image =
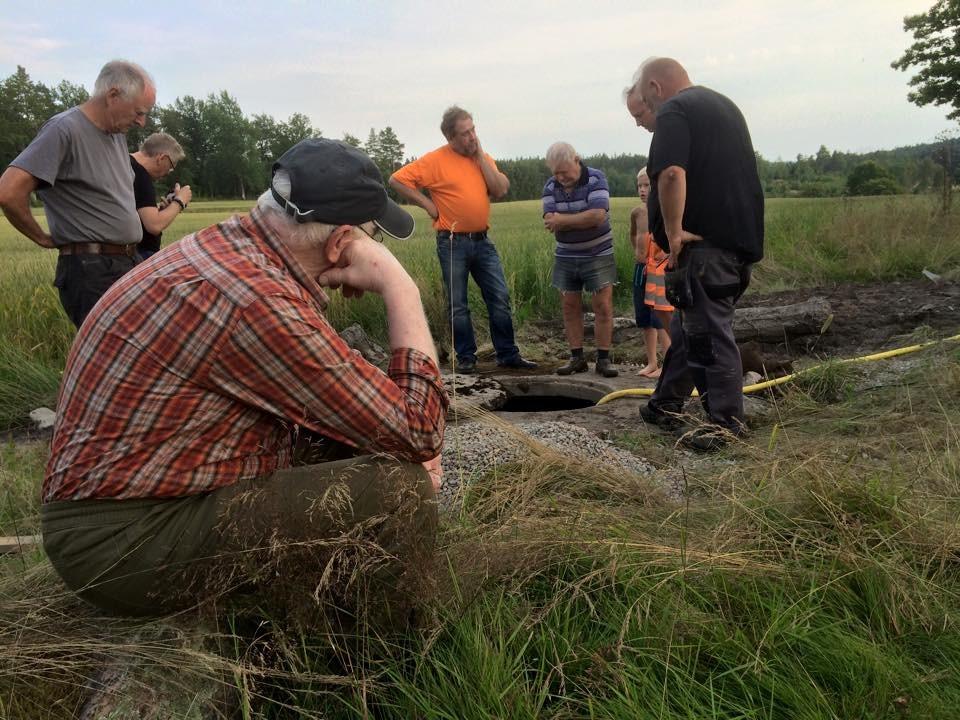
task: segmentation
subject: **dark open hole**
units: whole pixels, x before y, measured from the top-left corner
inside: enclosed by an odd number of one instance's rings
[[[513,395],[508,397],[506,404],[499,409],[503,412],[552,412],[582,409],[594,406],[596,401],[581,398],[562,395]]]

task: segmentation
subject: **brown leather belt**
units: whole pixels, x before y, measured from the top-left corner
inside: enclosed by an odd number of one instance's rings
[[[130,257],[136,256],[136,244],[115,244],[92,242],[84,243],[72,243],[58,247],[60,255],[78,255],[82,254],[105,255],[120,255]]]

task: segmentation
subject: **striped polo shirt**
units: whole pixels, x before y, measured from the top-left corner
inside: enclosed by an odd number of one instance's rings
[[[591,228],[572,230],[560,230],[556,232],[556,257],[591,257],[613,254],[613,238],[609,215],[609,188],[604,173],[600,170],[586,166],[581,163],[581,176],[569,194],[553,176],[545,185],[542,198],[543,214],[552,213],[574,214],[594,209],[602,209],[607,213],[603,223]]]

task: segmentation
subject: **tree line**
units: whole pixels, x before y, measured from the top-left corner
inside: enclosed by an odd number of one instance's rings
[[[267,114],[245,115],[235,98],[225,91],[202,98],[178,97],[169,105],[155,107],[144,128],[134,127],[127,136],[131,151],[136,151],[145,136],[162,130],[177,138],[187,155],[167,181],[191,185],[196,197],[249,199],[268,185],[272,164],[283,152],[301,139],[323,135],[302,112],[280,121]],[[926,192],[952,186],[957,181],[954,158],[960,157],[960,138],[946,138],[934,143],[863,154],[839,152],[822,146],[814,156],[798,155],[795,160],[768,160],[757,154],[759,173],[767,196],[823,196],[909,192]],[[90,96],[85,88],[65,80],[52,88],[32,80],[24,68],[18,65],[16,72],[0,81],[0,168],[6,167],[33,138],[49,116],[84,102]],[[347,132],[341,139],[365,151],[377,165],[385,179],[410,159],[404,156],[404,145],[389,125],[381,129],[370,128],[365,141]],[[510,179],[511,187],[505,201],[538,199],[550,173],[542,157],[497,160],[500,168]],[[585,164],[604,170],[613,196],[634,196],[636,172],[647,163],[642,154],[602,155],[583,157]]]

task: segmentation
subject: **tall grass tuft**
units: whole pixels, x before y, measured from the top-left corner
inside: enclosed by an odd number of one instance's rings
[[[23,427],[28,421],[27,413],[38,407],[55,408],[58,389],[62,372],[59,368],[39,359],[30,350],[14,344],[0,344],[0,428]]]
[[[570,459],[529,439],[523,460],[491,471],[468,490],[462,511],[444,517],[439,540],[439,588],[422,602],[416,626],[405,631],[296,627],[280,616],[225,614],[214,624],[184,616],[147,623],[104,620],[65,593],[40,557],[0,562],[0,707],[8,717],[67,718],[76,710],[86,678],[102,669],[104,655],[139,668],[128,694],[169,699],[170,717],[188,717],[212,686],[231,688],[251,717],[512,718],[951,718],[960,703],[960,523],[960,354],[940,347],[924,354],[904,382],[873,386],[854,378],[831,402],[807,388],[790,387],[775,399],[779,431],[771,443],[769,428],[758,428],[718,460],[698,461],[639,431],[635,439],[662,468],[652,477],[638,477]],[[679,501],[665,490],[684,477],[687,494]]]

